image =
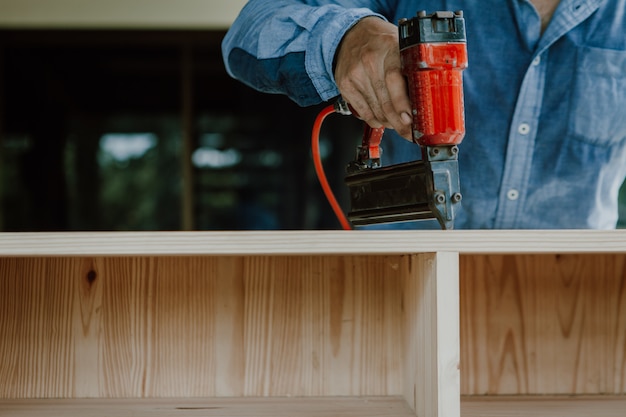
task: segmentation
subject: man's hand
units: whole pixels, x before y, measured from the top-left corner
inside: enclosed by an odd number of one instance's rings
[[[411,141],[411,108],[405,80],[402,74],[398,40],[398,30],[396,26],[377,17],[367,17],[360,21],[345,34],[335,58],[335,80],[343,97],[366,123],[375,128],[383,126],[394,129],[402,136]]]

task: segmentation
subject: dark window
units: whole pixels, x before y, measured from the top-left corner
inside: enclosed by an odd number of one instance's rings
[[[20,31],[0,30],[0,196],[0,231],[86,230],[125,230],[312,229],[335,228],[339,226],[322,194],[310,158],[310,130],[320,106],[303,109],[282,96],[259,93],[230,78],[225,72],[219,47],[224,31]],[[326,148],[333,148],[325,163],[339,199],[344,202],[343,170],[360,138],[360,123],[350,118],[335,116],[341,120],[330,120],[323,139]]]

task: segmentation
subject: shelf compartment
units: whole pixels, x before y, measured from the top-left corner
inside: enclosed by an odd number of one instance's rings
[[[0,366],[0,398],[67,398],[276,397],[401,396],[418,415],[459,416],[459,331],[458,254],[448,253],[411,255],[159,257],[33,257],[0,258],[0,353],[6,366]]]

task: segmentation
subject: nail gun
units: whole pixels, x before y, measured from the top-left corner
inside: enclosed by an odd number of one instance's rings
[[[380,144],[385,128],[372,128],[366,125],[361,145],[357,149],[356,159],[348,165],[345,181],[349,189],[351,209],[347,217],[355,226],[416,220],[437,219],[442,229],[452,229],[454,225],[455,211],[462,198],[460,190],[458,163],[458,147],[465,134],[462,72],[468,65],[464,17],[461,11],[454,12],[442,11],[427,15],[425,11],[420,11],[415,18],[399,20],[399,41],[402,69],[407,81],[413,116],[412,124],[413,140],[421,148],[422,160],[382,167]],[[334,105],[337,113],[350,114],[349,106],[341,100]]]

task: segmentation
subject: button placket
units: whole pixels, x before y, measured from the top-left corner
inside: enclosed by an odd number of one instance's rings
[[[532,159],[537,131],[537,121],[540,113],[545,80],[545,57],[538,59],[538,55],[529,65],[521,87],[510,130],[506,161],[502,181],[500,200],[498,207],[495,226],[499,228],[515,228],[518,215],[523,208],[523,203],[530,174]]]

